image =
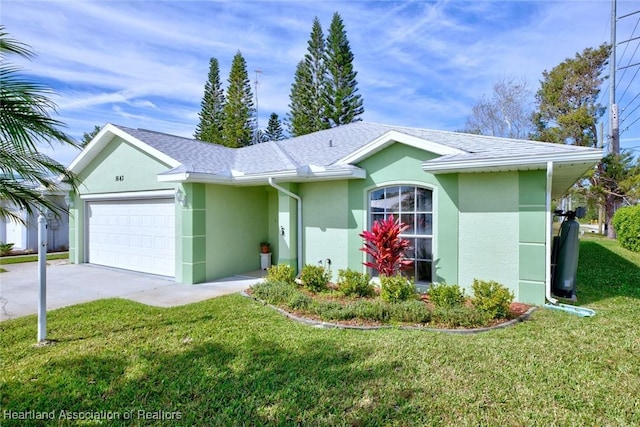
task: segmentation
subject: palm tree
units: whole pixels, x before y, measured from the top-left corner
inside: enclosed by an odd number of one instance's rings
[[[52,145],[54,141],[78,147],[77,143],[58,128],[65,125],[50,116],[49,111],[55,111],[55,105],[47,96],[53,92],[43,85],[25,80],[19,74],[20,68],[6,62],[6,56],[13,54],[29,59],[35,57],[29,46],[11,38],[5,30],[4,26],[0,26],[0,218],[24,222],[14,209],[23,209],[32,214],[35,205],[40,209],[48,209],[59,215],[65,208],[54,203],[44,196],[44,192],[58,191],[62,189],[61,182],[66,182],[75,187],[75,177],[61,164],[37,151],[38,144],[44,142]]]

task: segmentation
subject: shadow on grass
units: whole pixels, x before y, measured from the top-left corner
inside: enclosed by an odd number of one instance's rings
[[[11,401],[3,401],[3,407],[12,411],[65,411],[81,413],[109,411],[119,414],[121,421],[113,420],[110,425],[147,424],[138,411],[144,411],[156,416],[161,412],[180,412],[180,418],[158,423],[164,425],[230,425],[298,424],[322,418],[321,424],[367,417],[369,411],[344,396],[337,396],[332,390],[366,389],[366,384],[394,374],[394,364],[376,363],[372,365],[366,362],[367,349],[349,350],[338,347],[333,341],[321,339],[308,340],[304,345],[288,347],[275,342],[250,336],[245,342],[231,345],[212,342],[195,345],[186,341],[183,348],[166,351],[160,346],[138,350],[138,354],[85,355],[54,359],[39,372],[33,372],[31,381],[25,384],[9,380],[5,385],[5,396],[10,395]],[[123,420],[124,413],[133,415],[129,421]]]
[[[607,242],[602,242],[595,240],[583,240],[580,244],[580,248],[576,292],[578,297],[579,305],[584,305],[614,297],[640,298],[640,266],[628,260],[606,247]],[[607,244],[615,245],[615,241]]]

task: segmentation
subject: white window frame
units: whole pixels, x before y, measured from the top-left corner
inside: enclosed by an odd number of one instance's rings
[[[374,214],[371,204],[371,194],[377,191],[397,187],[399,190],[403,187],[413,187],[414,195],[417,187],[431,192],[431,211],[417,211],[414,204],[414,210],[406,213],[412,214],[422,213],[431,215],[431,234],[417,234],[415,228],[412,233],[402,233],[401,237],[409,239],[424,238],[431,239],[431,259],[422,259],[430,262],[430,270],[431,281],[416,281],[416,284],[428,285],[434,282],[435,274],[436,246],[436,241],[437,219],[436,214],[437,208],[436,204],[437,196],[437,188],[424,183],[399,181],[401,182],[389,182],[373,187],[367,188],[365,192],[367,225],[367,229],[371,230],[374,220]],[[417,263],[412,264],[414,278],[417,277]],[[394,213],[385,211],[383,214],[385,218]],[[403,213],[401,207],[399,207],[400,219]],[[369,269],[369,273],[373,276],[375,272]]]

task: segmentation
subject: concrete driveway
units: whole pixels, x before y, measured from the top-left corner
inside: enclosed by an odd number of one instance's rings
[[[47,272],[47,311],[63,307],[99,299],[116,297],[128,299],[152,306],[168,307],[192,303],[223,295],[239,292],[260,281],[259,277],[236,276],[207,283],[192,285],[179,284],[169,278],[85,264],[69,264],[66,260],[48,261]],[[8,271],[0,274],[0,321],[37,313],[39,298],[38,262],[2,265]]]

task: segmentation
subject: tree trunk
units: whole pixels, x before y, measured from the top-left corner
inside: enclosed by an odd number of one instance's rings
[[[605,199],[606,224],[607,228],[607,238],[616,239],[616,235],[615,230],[612,223],[613,217],[614,216],[617,204],[617,201],[615,196],[611,194],[608,194]]]

